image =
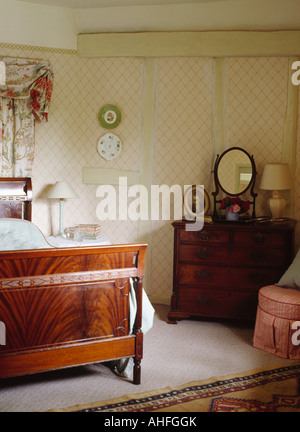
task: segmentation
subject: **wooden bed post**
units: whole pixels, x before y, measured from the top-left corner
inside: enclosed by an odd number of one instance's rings
[[[134,284],[136,296],[137,306],[138,304],[136,318],[133,331],[136,337],[135,354],[134,362],[133,381],[134,384],[139,385],[141,381],[141,362],[143,355],[143,335],[141,327],[142,327],[142,306],[143,284],[143,277],[139,277],[135,279]]]

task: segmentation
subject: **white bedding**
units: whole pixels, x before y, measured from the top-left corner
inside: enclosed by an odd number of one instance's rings
[[[49,244],[44,236],[37,226],[30,222],[25,220],[18,219],[0,218],[0,251],[16,250],[37,249],[50,248],[53,247]]]
[[[29,221],[18,219],[0,218],[0,251],[37,249],[50,248],[54,248],[54,245],[50,245],[38,227]],[[144,290],[142,302],[143,307],[142,318],[142,330],[144,334],[153,326],[154,311],[155,312]],[[135,291],[133,288],[133,282],[131,279],[130,302],[130,333],[132,333],[136,312],[136,302]],[[116,367],[118,373],[125,376],[129,376],[132,370],[132,359],[125,359],[117,362]],[[111,244],[106,239],[104,244]]]
[[[79,241],[65,239],[60,237],[55,237],[53,236],[47,237],[47,241],[53,246],[58,247],[68,247],[89,246],[99,246],[108,245],[112,244],[108,237],[101,235],[97,240],[87,239],[83,239]]]

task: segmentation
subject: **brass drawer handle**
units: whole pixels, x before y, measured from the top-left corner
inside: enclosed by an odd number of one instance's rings
[[[256,233],[251,236],[254,242],[258,244],[261,244],[265,242],[266,238],[266,236],[262,233],[258,232]]]
[[[266,258],[267,254],[265,252],[261,251],[254,251],[250,253],[250,256],[252,260],[257,262],[262,261],[264,261]]]
[[[199,249],[197,252],[197,254],[198,258],[203,259],[207,259],[212,253],[212,251],[206,248],[202,248],[204,249]]]
[[[201,278],[202,280],[206,280],[210,278],[211,278],[212,274],[212,273],[206,270],[200,270],[202,271],[197,271],[197,276]]]
[[[260,283],[262,284],[264,280],[264,275],[261,273],[250,273],[249,275],[248,273],[248,278],[251,282],[256,283]]]
[[[198,301],[196,302],[202,305],[205,304],[209,304],[211,300],[211,299],[207,297],[204,295],[200,296],[197,296],[196,300]]]
[[[211,233],[207,232],[209,231],[204,230],[199,232],[197,233],[199,234],[197,234],[199,238],[203,241],[208,241],[211,237]]]

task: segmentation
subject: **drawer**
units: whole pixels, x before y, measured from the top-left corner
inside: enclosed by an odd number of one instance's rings
[[[178,253],[179,262],[204,263],[214,264],[219,263],[224,265],[249,267],[253,266],[258,267],[286,267],[289,263],[289,256],[287,256],[285,249],[279,248],[257,248],[242,247],[239,245],[217,245],[209,244],[189,245],[185,244],[180,246]]]
[[[199,231],[187,231],[183,229],[179,230],[179,242],[198,243],[227,243],[229,240],[229,235],[228,231],[219,230],[217,229],[211,230],[204,228]]]
[[[237,244],[232,247],[232,252],[230,255],[228,263],[233,263],[236,265],[248,266],[263,267],[283,267],[289,263],[289,256],[287,256],[285,248],[264,248],[260,247],[250,248],[245,246],[237,245]]]
[[[178,253],[178,257],[180,262],[184,261],[187,262],[192,262],[199,263],[204,262],[215,263],[220,262],[218,263],[223,263],[228,261],[228,245],[201,244],[197,245],[187,245],[185,244],[180,246]]]
[[[231,270],[225,267],[209,266],[203,266],[190,264],[186,264],[179,267],[179,284],[190,284],[202,286],[207,287],[224,286],[226,287],[232,285],[227,278],[231,279],[231,274],[227,273]]]
[[[254,319],[256,314],[258,298],[258,293],[248,292],[238,292],[227,290],[215,290],[213,291],[205,289],[198,290],[198,289],[191,287],[180,287],[178,295],[178,311],[185,313],[189,313],[192,315],[210,316],[224,318],[243,318]]]
[[[253,246],[278,247],[286,247],[288,233],[286,232],[255,230],[250,231],[246,231],[240,230],[242,231],[235,231],[233,234],[233,243],[238,244],[245,246]]]
[[[266,285],[276,284],[280,279],[283,273],[282,268],[278,268],[270,269],[250,267],[248,268],[196,265],[192,264],[185,264],[179,266],[178,276],[180,285],[196,285],[200,287],[211,287],[212,291],[215,287],[221,289],[227,289],[243,291],[249,290],[256,291]]]

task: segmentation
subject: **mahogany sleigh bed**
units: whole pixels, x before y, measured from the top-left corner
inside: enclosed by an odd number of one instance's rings
[[[1,234],[0,236],[0,320],[2,332],[2,339],[0,333],[0,378],[5,378],[69,367],[122,359],[133,358],[133,384],[139,384],[141,379],[141,362],[143,353],[142,310],[144,265],[147,244],[131,244],[87,247],[58,248],[52,247],[21,250],[1,250]],[[0,178],[0,222],[21,222],[26,230],[31,218],[31,180],[26,178],[10,179]],[[135,311],[130,306],[133,294],[135,303]]]

